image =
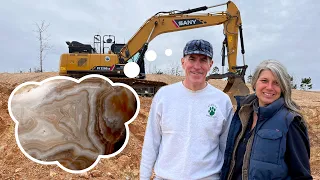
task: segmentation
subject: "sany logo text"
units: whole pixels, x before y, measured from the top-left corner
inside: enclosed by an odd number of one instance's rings
[[[202,22],[197,19],[182,19],[178,20],[173,20],[173,24],[174,23],[176,27],[182,27],[195,25],[199,24],[203,24],[203,22]]]
[[[187,20],[185,21],[181,21],[177,22],[179,23],[179,26],[188,25],[194,25],[196,22],[196,20]]]

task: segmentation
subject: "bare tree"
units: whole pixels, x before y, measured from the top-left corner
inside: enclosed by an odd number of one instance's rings
[[[174,66],[176,67],[172,67],[168,69],[168,73],[169,75],[180,76],[181,75],[181,71],[178,65]]]
[[[180,62],[174,61],[173,61],[168,69],[168,74],[171,75],[180,76],[182,73]]]
[[[37,38],[39,42],[39,57],[40,67],[39,72],[43,72],[43,60],[44,60],[46,56],[46,52],[52,49],[52,47],[49,43],[49,35],[47,34],[47,30],[50,25],[49,23],[46,23],[43,19],[39,25],[39,23],[35,23],[37,29],[33,31],[37,33]]]

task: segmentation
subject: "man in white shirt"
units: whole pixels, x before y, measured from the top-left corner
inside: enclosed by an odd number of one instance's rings
[[[198,179],[204,180],[219,179],[219,175],[224,161],[224,154],[228,132],[233,114],[233,108],[229,96],[206,82],[206,77],[213,63],[212,57],[213,53],[212,45],[207,41],[201,39],[199,40],[192,40],[187,43],[183,51],[182,66],[185,72],[185,79],[181,82],[176,83],[163,87],[158,91],[153,99],[151,106],[143,145],[141,162],[140,167],[140,180],[150,179],[154,170],[156,176],[155,179],[168,179],[177,180],[185,179],[189,180]]]

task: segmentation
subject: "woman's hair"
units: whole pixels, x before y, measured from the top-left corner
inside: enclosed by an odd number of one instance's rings
[[[285,106],[290,110],[297,113],[302,116],[302,114],[300,110],[300,107],[292,100],[291,96],[292,92],[291,83],[291,78],[286,69],[281,63],[275,60],[265,60],[258,65],[253,75],[251,84],[254,90],[255,90],[255,86],[259,77],[261,72],[264,70],[270,70],[273,74],[277,80],[277,81],[280,85],[281,91],[281,97],[282,95],[285,101]]]

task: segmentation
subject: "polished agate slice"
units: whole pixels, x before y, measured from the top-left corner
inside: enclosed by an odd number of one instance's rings
[[[29,85],[21,87],[13,96],[11,102],[11,112],[15,119],[19,122],[18,129],[18,139],[26,153],[38,160],[47,162],[52,161],[57,161],[67,168],[73,170],[81,170],[89,167],[95,162],[99,155],[108,155],[116,152],[123,146],[126,136],[126,131],[124,123],[128,121],[133,117],[137,110],[137,100],[132,91],[125,87],[121,86],[113,86],[108,82],[100,78],[90,78],[83,80],[80,84],[70,80],[61,79],[57,79],[46,82],[41,85]]]

